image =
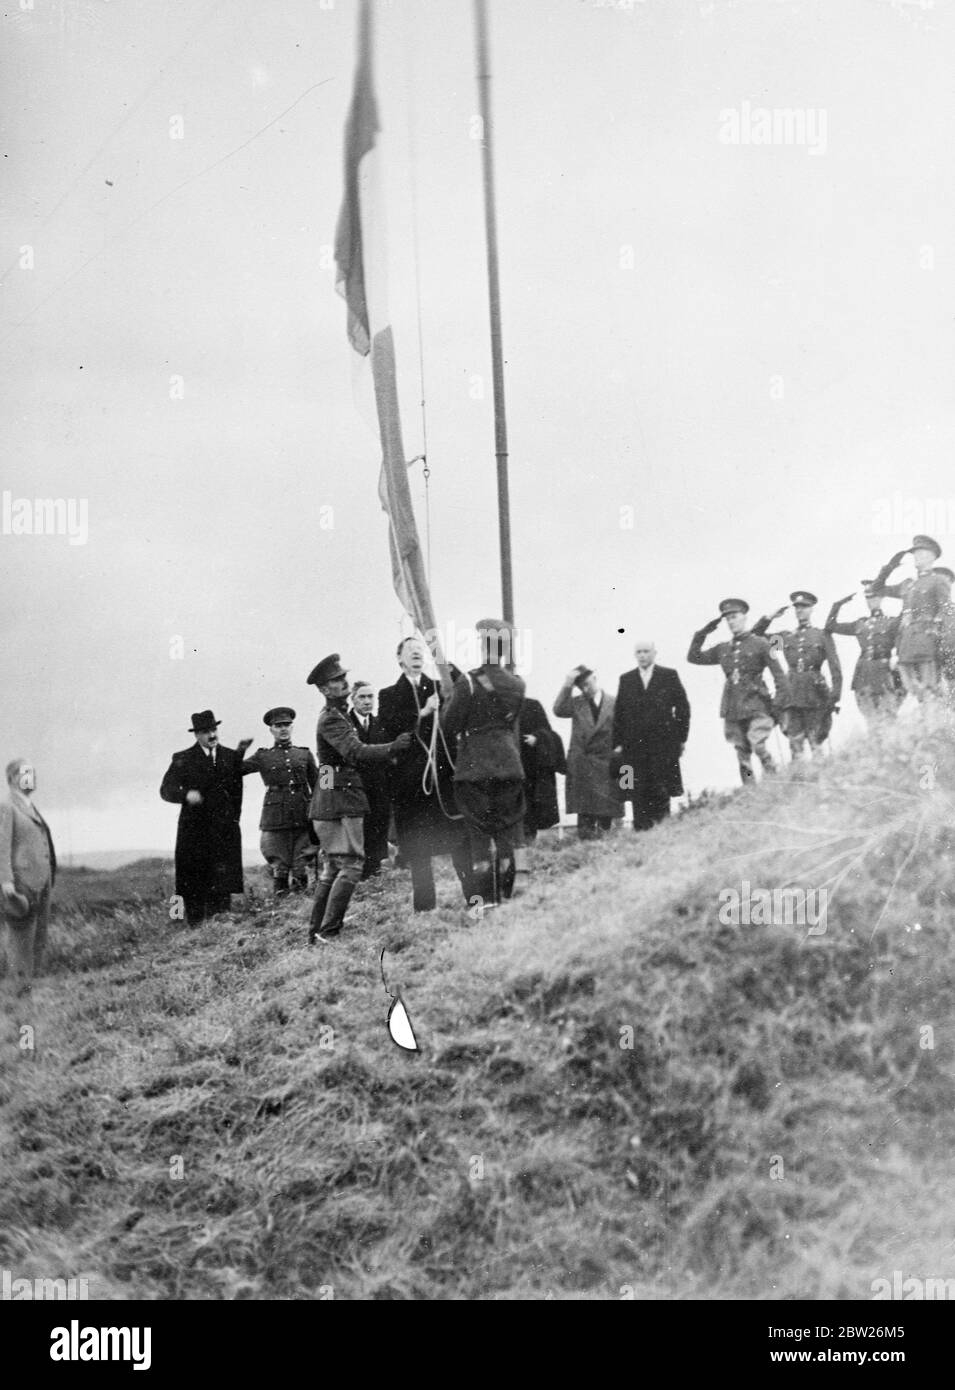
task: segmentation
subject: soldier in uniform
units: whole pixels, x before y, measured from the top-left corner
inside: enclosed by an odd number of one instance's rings
[[[955,573],[947,567],[935,566],[933,572],[942,577],[948,587],[948,596],[942,605],[939,618],[939,648],[941,672],[948,686],[949,695],[951,699],[955,685],[955,605],[951,597],[951,587],[955,580]]]
[[[786,682],[782,669],[773,654],[768,640],[747,631],[745,619],[750,606],[742,599],[725,599],[719,605],[720,615],[693,635],[687,657],[688,663],[700,665],[721,665],[726,678],[720,709],[726,739],[735,747],[742,783],[753,780],[752,753],[756,754],[766,774],[777,770],[765,744],[776,722],[774,705],[779,707],[786,695]],[[708,634],[714,632],[724,618],[732,637],[704,651],[703,644]],[[766,669],[772,674],[775,690],[775,703],[765,684],[763,673]]]
[[[309,810],[321,847],[321,869],[316,888],[308,936],[309,943],[332,941],[341,931],[348,904],[361,877],[364,863],[364,818],[370,808],[359,769],[364,764],[384,762],[410,746],[411,734],[401,734],[391,743],[367,744],[360,739],[348,717],[349,681],[336,653],[316,664],[306,682],[316,686],[326,701],[318,719],[317,734],[318,775]]]
[[[511,896],[516,871],[515,850],[526,808],[518,722],[524,698],[525,682],[507,668],[514,631],[500,619],[481,619],[476,625],[482,656],[481,665],[458,679],[440,717],[445,733],[459,739],[454,775],[455,796],[469,832],[471,871],[467,887],[469,904],[476,895],[484,905],[496,904]]]
[[[788,739],[794,762],[805,755],[807,742],[813,753],[822,747],[831,730],[832,716],[838,709],[842,687],[842,671],[833,639],[829,633],[812,625],[813,610],[818,601],[815,595],[804,589],[790,593],[790,601],[796,613],[797,625],[794,630],[776,634],[769,634],[774,650],[781,646],[788,668],[787,694],[783,709],[783,729]],[[787,610],[785,606],[771,616],[760,618],[751,631],[758,636],[766,636],[769,625]],[[822,673],[823,664],[828,664],[832,685],[831,691]]]
[[[833,603],[825,625],[826,633],[857,637],[861,651],[853,675],[851,686],[860,711],[870,727],[875,719],[895,716],[899,705],[899,692],[890,662],[898,638],[899,618],[886,615],[881,609],[881,598],[872,580],[863,581],[863,591],[869,611],[868,616],[849,622],[838,621],[839,610],[855,595],[851,594]]]
[[[945,578],[931,568],[940,555],[942,549],[935,540],[925,535],[916,535],[910,550],[897,552],[881,570],[873,582],[877,593],[903,599],[898,646],[899,670],[906,693],[914,694],[919,701],[934,694],[938,686],[940,673],[940,637],[944,606],[950,598],[950,587]],[[916,565],[916,576],[892,585],[885,582],[909,552]]]
[[[292,724],[296,716],[294,708],[278,707],[266,712],[263,719],[273,735],[274,745],[269,749],[260,747],[242,763],[243,775],[259,772],[266,787],[260,823],[260,849],[271,869],[275,898],[287,895],[290,886],[297,891],[305,889],[308,883],[309,825],[308,807],[317,778],[317,767],[309,748],[292,745]]]

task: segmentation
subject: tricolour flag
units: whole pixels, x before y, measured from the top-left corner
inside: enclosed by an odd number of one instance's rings
[[[361,0],[358,58],[353,94],[345,131],[344,197],[336,231],[335,256],[337,268],[336,287],[347,303],[348,338],[357,352],[370,358],[382,454],[378,494],[389,521],[389,537],[394,587],[400,601],[421,633],[428,637],[440,665],[444,656],[436,646],[437,632],[408,481],[397,392],[395,346],[387,307],[385,224],[377,137],[380,129],[373,80],[370,0]]]

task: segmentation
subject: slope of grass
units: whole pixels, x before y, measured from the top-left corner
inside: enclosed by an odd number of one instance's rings
[[[955,1141],[953,861],[955,753],[946,714],[909,721],[826,762],[803,766],[647,834],[534,848],[532,881],[522,897],[479,923],[468,921],[444,872],[439,911],[414,918],[405,873],[362,887],[343,939],[319,951],[303,947],[307,904],[252,908],[192,931],[167,919],[164,885],[149,904],[68,910],[57,925],[50,969],[27,1010],[5,1018],[0,1068],[0,1262],[19,1275],[87,1275],[93,1296],[200,1298],[649,1298],[869,1298],[875,1277],[953,1277],[951,1155]],[[830,889],[825,934],[792,925],[723,925],[720,894],[746,880],[759,887]],[[423,1052],[401,1053],[384,1030],[388,1001],[377,971],[382,945],[391,986],[401,985]],[[21,1049],[23,1021],[36,1027],[36,1050]]]

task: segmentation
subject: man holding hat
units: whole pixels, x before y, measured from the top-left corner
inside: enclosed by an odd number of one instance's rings
[[[270,728],[274,741],[272,749],[260,748],[242,763],[243,775],[259,772],[266,788],[260,823],[260,849],[271,869],[275,898],[287,895],[290,886],[297,891],[307,888],[308,878],[307,862],[310,847],[308,807],[318,774],[314,758],[309,748],[292,745],[292,725],[297,713],[291,707],[276,707],[266,712],[262,720]]]
[[[849,595],[833,603],[825,625],[825,633],[854,636],[860,645],[860,654],[853,674],[851,686],[860,711],[870,728],[875,720],[896,715],[899,704],[899,693],[894,672],[891,668],[891,658],[897,642],[900,618],[887,616],[881,609],[881,598],[872,580],[864,580],[863,589],[869,615],[849,622],[838,621],[839,610],[855,595]]]
[[[624,803],[617,783],[610,772],[615,706],[615,698],[602,690],[593,669],[579,664],[566,677],[553,707],[555,717],[572,719],[565,788],[567,813],[577,813],[578,833],[581,839],[593,838],[609,830],[614,820],[623,818]],[[571,695],[575,685],[580,694]]]
[[[468,829],[472,870],[466,890],[469,904],[476,895],[484,905],[498,904],[511,896],[516,871],[515,848],[525,811],[524,778],[519,739],[519,717],[524,700],[525,682],[506,667],[510,663],[514,629],[500,619],[480,619],[476,625],[482,664],[456,680],[450,699],[439,716],[445,733],[459,741],[454,774],[455,797]]]
[[[34,976],[40,972],[47,938],[51,895],[56,869],[56,858],[50,830],[31,800],[36,783],[34,767],[27,759],[17,759],[7,765],[6,774],[9,796],[8,801],[0,805],[0,918],[5,924],[8,965],[17,995],[29,994]]]
[[[159,791],[163,800],[181,805],[175,851],[176,893],[183,899],[187,923],[194,926],[212,914],[229,910],[231,893],[243,893],[240,819],[242,803],[242,760],[253,739],[243,739],[235,750],[220,745],[217,730],[220,723],[210,709],[193,714],[190,731],[196,736],[193,747],[174,754]]]
[[[361,877],[364,863],[364,818],[370,809],[359,768],[367,764],[382,763],[411,746],[411,734],[401,734],[391,742],[379,744],[363,743],[348,716],[349,684],[338,654],[331,654],[316,665],[306,680],[316,687],[326,700],[317,724],[318,778],[308,810],[321,846],[321,869],[316,888],[308,936],[309,943],[332,941],[343,927],[346,909]]]
[[[770,635],[775,650],[781,645],[788,669],[787,693],[783,709],[783,729],[788,739],[793,761],[805,755],[807,742],[813,752],[821,748],[830,733],[833,713],[838,710],[842,687],[842,671],[833,639],[829,633],[812,625],[812,613],[818,601],[815,595],[807,590],[797,590],[790,594],[790,601],[796,614],[797,624],[795,630]],[[786,612],[786,605],[770,616],[759,619],[752,630],[755,635],[764,637],[771,622]],[[831,691],[822,673],[823,664],[828,664],[832,685]]]
[[[920,701],[937,690],[940,672],[939,639],[944,606],[950,597],[950,584],[932,568],[942,549],[932,537],[917,534],[910,550],[897,552],[875,577],[874,586],[878,594],[901,598],[903,603],[900,619],[898,652],[900,673],[906,693],[914,694]],[[892,572],[900,565],[906,554],[912,554],[917,574],[896,584],[885,583]]]
[[[775,709],[782,706],[786,695],[786,679],[767,639],[747,630],[746,617],[750,607],[743,599],[725,599],[719,605],[720,615],[694,634],[687,655],[688,663],[702,665],[720,665],[726,678],[720,709],[726,739],[735,747],[742,783],[749,783],[753,780],[752,753],[756,754],[766,774],[777,770],[766,744],[776,720]],[[732,638],[703,651],[705,637],[714,631],[724,618]],[[766,686],[763,673],[768,670],[772,676],[775,689],[775,701]]]

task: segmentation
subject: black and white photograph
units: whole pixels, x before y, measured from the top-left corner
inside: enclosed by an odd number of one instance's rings
[[[11,0],[0,13],[0,389],[2,393],[0,789],[0,1301],[43,1304],[42,1362],[122,1362],[139,1371],[187,1366],[160,1305],[291,1304],[374,1302],[641,1302],[672,1349],[727,1314],[753,1364],[912,1362],[902,1303],[955,1301],[955,470],[955,12],[946,0]]]

